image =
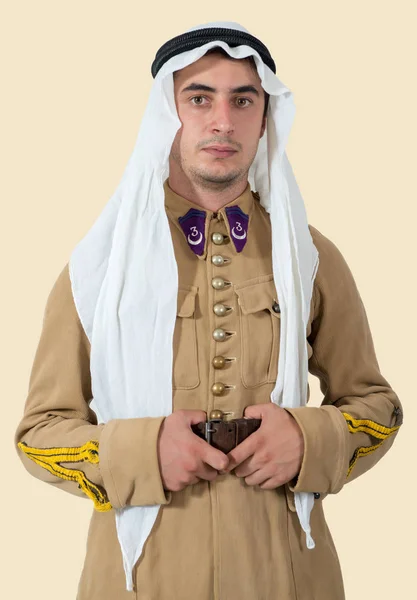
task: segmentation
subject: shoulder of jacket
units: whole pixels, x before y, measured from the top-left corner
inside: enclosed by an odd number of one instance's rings
[[[319,263],[315,279],[314,286],[319,288],[322,294],[333,294],[340,288],[344,286],[345,290],[351,289],[356,287],[356,283],[352,271],[343,254],[334,241],[333,241],[316,228],[309,224],[309,228],[313,242],[319,253]]]
[[[43,321],[44,326],[52,327],[58,330],[65,327],[67,336],[74,335],[82,338],[86,346],[89,347],[90,343],[81,322],[76,306],[72,290],[69,262],[67,262],[60,271],[48,295],[44,312]]]
[[[309,224],[308,226],[313,242],[319,253],[319,260],[323,258],[326,262],[335,260],[337,262],[341,260],[344,261],[344,258],[342,253],[334,241],[332,240],[315,227]]]
[[[79,321],[78,313],[76,308],[72,291],[72,287],[69,268],[69,261],[62,268],[55,280],[48,294],[46,303],[44,319],[47,316],[53,315],[60,318],[60,319],[64,317],[72,321]]]
[[[314,244],[320,252],[320,249],[324,249],[328,243],[332,244],[331,240],[327,237],[318,229],[314,226],[308,223],[308,227]]]
[[[69,294],[72,296],[70,275],[69,272],[69,263],[67,262],[63,267],[56,278],[49,292],[47,300],[47,304],[48,306],[58,301],[64,301],[69,298]]]

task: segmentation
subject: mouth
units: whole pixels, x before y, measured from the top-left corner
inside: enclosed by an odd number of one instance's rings
[[[212,146],[208,147],[203,149],[203,150],[208,153],[214,156],[223,158],[233,156],[237,151],[230,147],[226,146]]]

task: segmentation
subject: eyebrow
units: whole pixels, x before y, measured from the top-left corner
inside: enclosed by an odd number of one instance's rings
[[[193,83],[182,89],[181,93],[192,91],[203,91],[213,93],[217,92],[216,88],[202,84],[198,83]],[[259,91],[252,85],[244,85],[234,88],[229,88],[229,92],[233,94],[238,93],[251,93],[259,97]]]

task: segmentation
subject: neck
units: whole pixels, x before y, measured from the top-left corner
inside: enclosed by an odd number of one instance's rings
[[[191,180],[182,173],[178,173],[175,168],[170,170],[168,185],[175,193],[207,210],[216,211],[237,198],[243,193],[247,186],[248,182],[247,178],[237,180],[237,181],[224,184],[199,183]]]

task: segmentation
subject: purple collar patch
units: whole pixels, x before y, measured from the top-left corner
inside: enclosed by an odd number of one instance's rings
[[[232,206],[230,207],[226,207],[226,213],[228,220],[232,239],[234,243],[237,252],[241,252],[246,244],[248,228],[249,216],[243,212],[239,206]]]
[[[195,209],[190,209],[184,216],[177,218],[185,235],[190,248],[196,255],[202,255],[205,248],[205,225],[206,213],[207,212]]]

